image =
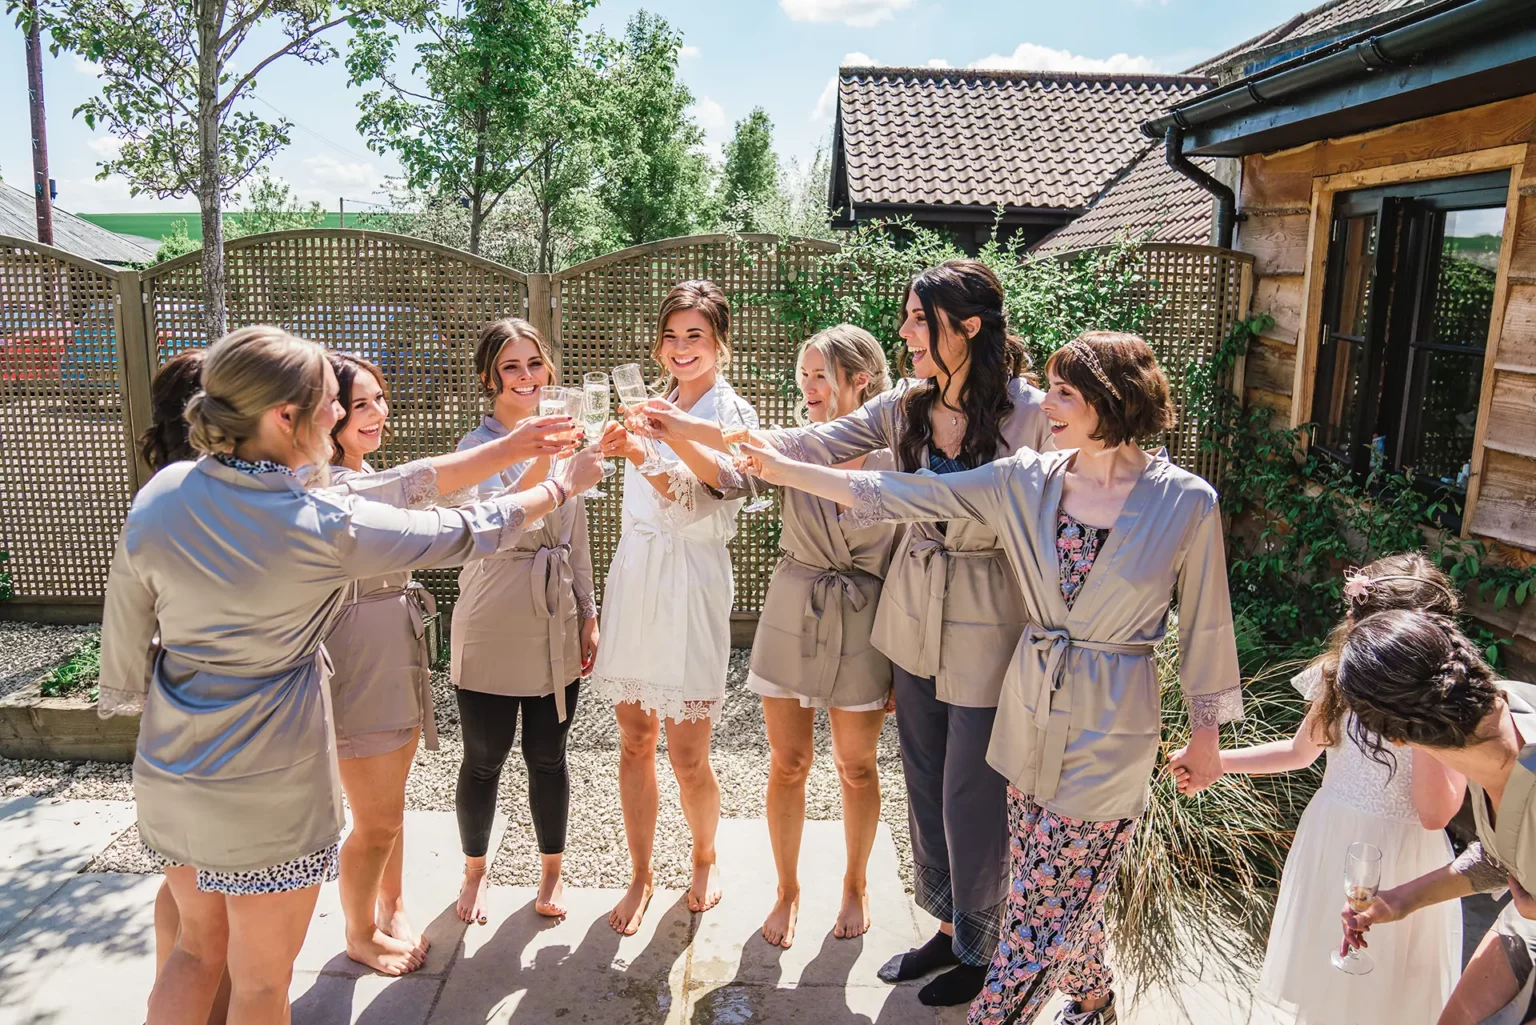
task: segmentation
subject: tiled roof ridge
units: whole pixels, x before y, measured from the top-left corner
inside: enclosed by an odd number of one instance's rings
[[[1031,81],[1047,80],[1067,82],[1076,82],[1181,86],[1208,86],[1214,84],[1213,77],[1196,74],[1161,74],[1157,73],[979,69],[854,65],[839,68],[839,78],[862,77],[896,78],[921,77],[941,79]]]

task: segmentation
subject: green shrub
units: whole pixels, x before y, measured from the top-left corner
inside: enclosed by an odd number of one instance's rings
[[[91,702],[97,701],[100,669],[100,632],[96,631],[86,636],[74,653],[64,662],[55,668],[40,682],[40,693],[46,697],[58,697],[74,695],[84,691]]]

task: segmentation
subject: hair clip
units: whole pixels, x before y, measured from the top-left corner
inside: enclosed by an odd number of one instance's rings
[[[1354,568],[1347,573],[1343,587],[1343,595],[1350,600],[1356,602],[1364,600],[1369,593],[1371,578],[1358,568]]]
[[[1095,377],[1110,393],[1117,400],[1122,400],[1121,394],[1103,369],[1096,355],[1088,345],[1075,339],[1068,343],[1067,347],[1080,357]]]

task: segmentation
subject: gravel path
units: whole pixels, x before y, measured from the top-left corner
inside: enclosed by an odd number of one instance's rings
[[[572,811],[565,862],[567,882],[573,885],[619,887],[628,884],[629,868],[617,788],[618,734],[611,708],[583,699],[578,706],[569,741]],[[744,688],[748,652],[738,648],[732,654],[726,701],[714,734],[712,761],[721,785],[723,817],[763,818],[769,753],[759,699]],[[132,800],[130,766],[107,763],[0,760],[0,797],[52,796],[70,799]],[[440,746],[438,752],[419,751],[408,783],[407,806],[414,809],[451,811],[462,746],[457,709],[446,670],[433,678]],[[503,771],[500,806],[510,819],[490,875],[496,884],[536,885],[538,877],[538,854],[527,803],[527,773],[516,750]],[[32,679],[38,671],[69,656],[85,627],[43,627],[0,622],[0,672]],[[654,862],[658,886],[686,887],[691,865],[687,827],[679,805],[677,787],[665,760],[664,739],[658,758],[660,805]],[[881,734],[880,763],[884,818],[895,839],[904,880],[911,885],[910,849],[906,821],[906,797],[893,723]],[[816,757],[807,786],[807,816],[812,819],[840,819],[840,789],[831,756],[830,734],[825,714],[816,725]],[[92,862],[89,871],[150,872],[134,829],[130,829]],[[840,854],[829,852],[829,860],[840,861]]]

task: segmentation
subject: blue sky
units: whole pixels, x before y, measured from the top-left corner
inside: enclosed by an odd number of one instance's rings
[[[1315,0],[818,0],[604,0],[590,21],[615,33],[641,7],[660,14],[684,33],[681,74],[696,98],[695,114],[716,154],[736,122],[755,106],[764,106],[774,123],[776,148],[782,156],[806,160],[829,134],[833,110],[829,85],[840,63],[984,65],[1036,69],[1176,72],[1286,19]],[[279,111],[295,123],[292,144],[270,163],[273,173],[291,183],[301,195],[335,209],[337,196],[353,201],[384,199],[385,179],[399,169],[391,157],[370,152],[355,129],[360,90],[349,90],[339,61],[319,68],[288,61],[265,70],[252,109],[267,116]],[[50,154],[62,209],[82,212],[196,209],[195,200],[132,198],[121,180],[94,181],[97,162],[113,143],[70,114],[96,87],[95,69],[66,53],[44,65]],[[8,22],[0,30],[0,176],[15,187],[29,188],[31,171],[22,34]]]

